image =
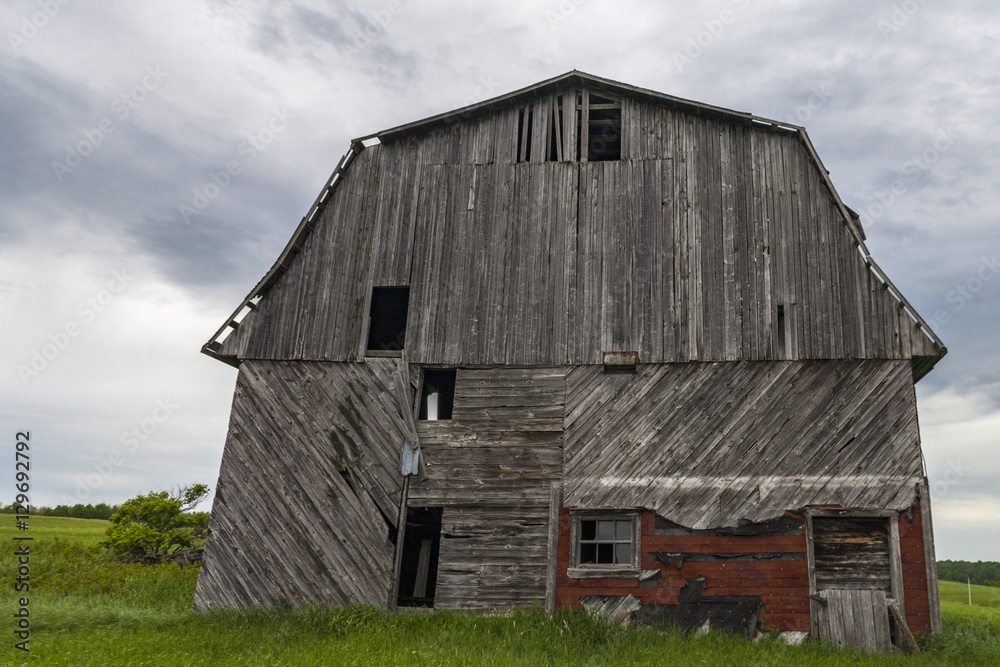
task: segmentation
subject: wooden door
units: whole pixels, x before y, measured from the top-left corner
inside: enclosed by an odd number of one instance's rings
[[[813,633],[840,647],[851,646],[871,652],[889,652],[891,641],[888,601],[893,600],[902,606],[897,531],[888,513],[865,513],[859,516],[830,511],[810,515],[808,520],[810,580]]]

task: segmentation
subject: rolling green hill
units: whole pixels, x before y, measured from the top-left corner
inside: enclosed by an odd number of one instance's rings
[[[972,592],[972,605],[1000,610],[1000,588],[989,586],[981,586],[973,584],[971,588]],[[941,600],[954,603],[968,605],[969,601],[969,588],[967,584],[949,581],[939,581],[939,591]]]

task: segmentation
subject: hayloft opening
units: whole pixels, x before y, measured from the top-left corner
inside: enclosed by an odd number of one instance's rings
[[[367,349],[371,351],[398,351],[404,348],[408,309],[409,287],[374,287],[372,294]]]
[[[605,161],[621,159],[621,101],[603,97],[591,92],[589,100],[588,131],[588,161]]]
[[[406,525],[403,545],[397,601],[397,607],[433,607],[435,595],[442,522],[442,508],[422,508],[412,507],[407,509]]]
[[[451,420],[454,400],[456,377],[456,369],[425,369],[421,395],[419,419],[424,420]]]

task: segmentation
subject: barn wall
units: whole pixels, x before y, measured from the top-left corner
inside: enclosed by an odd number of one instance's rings
[[[393,536],[399,507],[402,478],[399,469],[399,451],[407,429],[401,415],[397,393],[397,360],[373,360],[365,365],[306,362],[244,362],[240,369],[203,563],[194,604],[200,611],[216,606],[335,604],[357,602],[384,605],[388,599],[394,552]]]
[[[461,370],[457,372],[453,420],[416,422],[426,469],[426,479],[411,479],[408,497],[409,507],[444,507],[435,608],[509,609],[545,600],[550,487],[560,477],[562,461],[562,419],[565,390],[565,369],[515,369]]]
[[[915,399],[908,361],[845,361],[700,363],[640,366],[635,375],[606,375],[600,366],[575,367],[568,373],[564,453],[564,505],[579,507],[646,507],[681,525],[696,528],[731,526],[745,520],[761,521],[781,515],[786,509],[818,504],[901,509],[912,505],[922,473]]]
[[[801,515],[787,514],[781,522],[760,525],[758,534],[751,534],[755,527],[745,527],[737,534],[720,531],[694,531],[676,527],[647,511],[642,514],[641,566],[644,571],[659,574],[642,582],[638,579],[608,578],[575,579],[567,577],[570,555],[571,510],[561,507],[560,516],[556,609],[582,610],[581,596],[634,596],[644,605],[678,605],[682,590],[704,577],[703,601],[711,602],[713,598],[756,596],[765,607],[759,618],[763,628],[787,631],[807,631],[811,630],[808,569],[804,525]],[[923,537],[918,506],[913,513],[901,512],[898,519],[907,623],[912,631],[929,635],[931,629],[923,552]]]
[[[635,350],[643,362],[864,358],[901,358],[937,354],[862,258],[834,200],[797,135],[703,117],[628,99],[623,108],[623,160],[604,162],[515,162],[511,143],[516,135],[517,109],[502,110],[362,152],[346,172],[300,255],[222,351],[243,358],[353,360],[359,358],[371,286],[411,285],[411,304],[406,346],[414,363],[559,365],[599,363],[605,350]]]

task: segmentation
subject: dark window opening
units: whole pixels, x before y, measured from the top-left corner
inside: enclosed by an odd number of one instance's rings
[[[400,569],[397,607],[433,607],[435,594],[442,521],[442,508],[408,508]]]
[[[452,416],[456,378],[456,369],[439,370],[425,369],[421,395],[419,420],[450,420]]]
[[[530,161],[531,141],[533,127],[532,106],[526,106],[519,111],[518,129],[517,162],[526,162]]]
[[[372,293],[367,349],[381,351],[402,350],[404,347],[408,308],[409,287],[375,287]]]
[[[624,565],[633,565],[633,519],[631,517],[623,519],[605,518],[580,520],[579,553],[578,564],[583,565],[591,564]]]
[[[591,93],[589,98],[588,133],[588,161],[594,161],[621,160],[621,102]]]

